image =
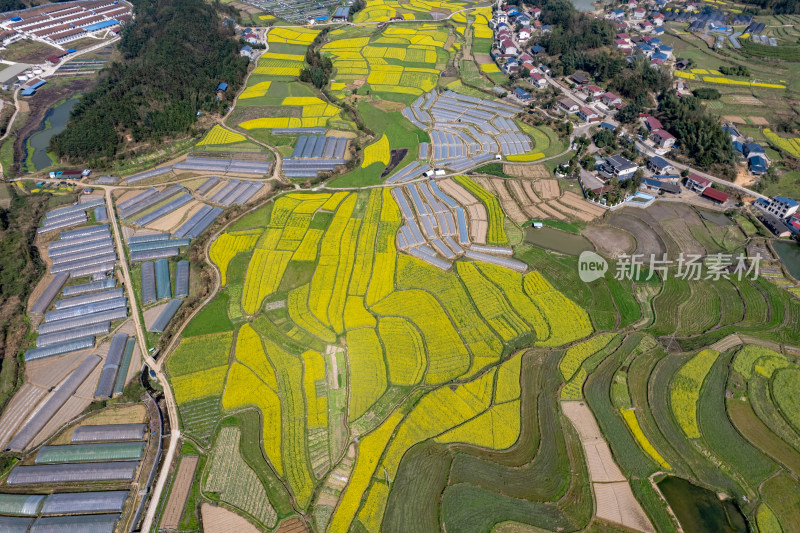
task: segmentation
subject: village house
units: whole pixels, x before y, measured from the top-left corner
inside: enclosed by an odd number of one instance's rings
[[[538,89],[545,89],[547,85],[546,79],[540,73],[536,72],[531,72],[529,80],[531,84]]]
[[[578,112],[578,117],[582,119],[583,121],[588,123],[591,122],[596,122],[600,120],[600,118],[597,112],[588,106],[583,106],[585,107],[580,108]]]
[[[768,200],[762,199],[758,199],[754,204],[754,206],[771,215],[783,220],[790,218],[797,214],[800,203],[790,198],[781,196],[777,196]]]
[[[730,195],[718,190],[711,187],[708,187],[703,191],[702,196],[711,200],[716,203],[720,204],[724,204],[730,197]]]
[[[580,89],[580,92],[591,98],[593,101],[601,97],[606,91],[600,87],[592,84],[588,84]]]
[[[670,163],[663,158],[658,156],[654,156],[656,157],[651,158],[647,165],[648,169],[652,171],[655,175],[663,175],[667,174],[675,169]]]
[[[606,93],[602,95],[601,99],[602,103],[608,106],[614,106],[622,103],[622,99],[614,93],[610,92],[606,92]]]
[[[599,167],[599,173],[609,179],[615,177],[621,182],[622,180],[630,179],[639,167],[634,163],[620,155],[614,155],[605,159],[605,160]]]
[[[711,181],[708,179],[697,175],[692,172],[686,179],[685,185],[689,189],[694,192],[701,193],[707,189],[711,185]]]
[[[575,72],[569,77],[571,81],[573,81],[576,85],[581,86],[589,83],[590,79],[588,75],[582,72]]]
[[[573,113],[577,112],[580,108],[580,106],[570,98],[562,98],[559,102],[559,107],[564,111],[568,113]]]
[[[650,139],[660,148],[665,149],[669,149],[673,147],[676,141],[675,137],[664,129],[657,129],[652,131],[650,135]]]

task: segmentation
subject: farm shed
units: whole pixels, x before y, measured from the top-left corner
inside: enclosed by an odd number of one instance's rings
[[[27,533],[31,524],[34,522],[34,518],[16,517],[0,516],[0,531],[7,533]]]
[[[128,372],[132,359],[132,357],[136,342],[134,338],[130,338],[126,344],[126,346],[115,384],[113,394],[121,394],[124,388]]]
[[[110,441],[143,440],[146,429],[146,424],[112,424],[110,425],[101,425],[79,426],[74,430],[72,438],[72,443],[80,443]]]
[[[141,458],[143,454],[145,443],[141,441],[137,442],[123,442],[76,444],[52,446],[43,446],[36,455],[35,464],[78,463],[87,462],[110,461],[128,461]]]
[[[8,485],[43,484],[72,483],[103,481],[132,481],[138,468],[138,461],[115,462],[84,464],[64,464],[21,466],[15,468],[10,474],[7,481]]]
[[[97,492],[63,493],[52,494],[47,497],[42,508],[42,515],[56,515],[86,513],[117,513],[122,511],[130,491],[99,491]]]
[[[175,295],[177,297],[188,297],[189,291],[190,262],[186,260],[178,261],[176,272]]]
[[[68,353],[94,347],[95,336],[87,336],[76,339],[52,344],[45,347],[29,349],[25,352],[24,357],[25,362],[36,360]]]
[[[170,321],[177,311],[183,301],[179,299],[172,299],[165,307],[153,323],[148,330],[150,332],[163,333]]]
[[[15,451],[23,451],[33,439],[72,395],[89,375],[102,359],[96,355],[88,355],[83,361],[58,388],[54,393],[27,422],[7,446],[6,450]],[[22,468],[40,468],[38,467],[17,467],[11,473],[7,482],[13,484],[11,479],[21,475],[24,480],[26,478],[17,472]]]
[[[112,396],[117,375],[128,340],[128,335],[124,333],[118,333],[113,337],[94,395],[95,399],[106,399]]]
[[[6,515],[23,516],[37,516],[43,500],[46,498],[42,495],[10,494],[0,494],[0,514]],[[1,529],[3,524],[0,524]]]
[[[155,271],[153,262],[143,262],[141,268],[142,304],[147,305],[153,303],[157,300],[156,296],[155,281]]]
[[[98,335],[108,334],[110,330],[110,322],[104,322],[75,328],[59,332],[41,335],[37,337],[36,342],[37,348],[44,348],[55,344]]]
[[[43,314],[61,290],[69,276],[65,273],[60,273],[53,278],[48,286],[30,309],[30,313],[33,314],[39,315]]]
[[[730,197],[730,195],[719,190],[709,187],[703,191],[702,196],[706,197],[718,203],[722,204],[726,202]]]
[[[159,259],[155,264],[156,281],[157,299],[171,298],[171,286],[169,270],[169,262],[165,259]]]
[[[38,519],[31,528],[31,533],[60,533],[76,531],[83,533],[113,533],[116,524],[120,517],[120,514],[99,514],[95,515],[81,515],[54,517],[46,517]]]
[[[94,281],[67,287],[63,290],[63,296],[72,296],[79,295],[100,290],[113,288],[116,284],[116,279],[103,279],[105,280]]]

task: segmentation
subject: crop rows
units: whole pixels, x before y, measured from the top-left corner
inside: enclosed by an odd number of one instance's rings
[[[616,334],[610,333],[606,333],[597,336],[587,341],[574,346],[568,349],[564,357],[561,361],[559,367],[563,376],[565,381],[569,381],[578,370],[586,359],[606,346]]]
[[[481,201],[487,209],[489,225],[487,235],[487,243],[494,244],[500,245],[508,242],[503,223],[505,216],[499,203],[498,199],[468,177],[463,175],[455,176],[455,180]]]
[[[379,321],[378,331],[386,349],[386,360],[388,364],[389,378],[392,383],[399,385],[415,385],[421,381],[426,367],[426,360],[425,345],[421,335],[416,327],[408,321],[395,317],[384,317]]]
[[[245,141],[246,139],[244,136],[238,133],[232,132],[219,125],[215,125],[198,144],[198,146],[203,145],[219,145],[230,144]]]
[[[456,264],[458,273],[467,290],[480,313],[489,324],[500,336],[506,342],[516,338],[528,332],[529,327],[522,318],[517,314],[503,294],[497,287],[481,275],[477,268],[475,263],[460,262]]]
[[[719,354],[715,350],[705,349],[694,356],[678,370],[670,384],[670,400],[673,412],[681,428],[689,438],[700,438],[700,430],[697,420],[697,404],[703,382],[705,378]]]
[[[328,411],[327,395],[319,395],[318,390],[318,384],[322,383],[324,385],[326,376],[325,361],[320,353],[312,350],[308,350],[302,354],[304,370],[304,388],[308,410],[307,423],[309,428],[326,427],[328,423],[327,419]]]
[[[308,307],[309,284],[305,284],[292,290],[289,294],[287,300],[287,304],[290,317],[297,325],[309,333],[328,343],[334,343],[337,335],[324,324],[312,313]]]
[[[210,368],[197,372],[186,374],[172,378],[171,383],[175,394],[176,402],[181,403],[188,402],[209,396],[218,396],[222,393],[225,377],[227,373],[227,365]]]
[[[184,338],[168,360],[167,368],[171,377],[175,377],[193,372],[227,364],[231,347],[233,342],[233,335],[230,331],[220,333]]]
[[[387,386],[387,376],[382,347],[374,328],[362,328],[348,331],[346,339],[348,347],[348,358],[350,362],[350,409],[349,418],[352,422],[366,412],[384,392]]]

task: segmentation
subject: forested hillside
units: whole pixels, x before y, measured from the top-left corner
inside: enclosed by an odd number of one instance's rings
[[[214,6],[199,0],[133,0],[136,22],[125,28],[119,46],[124,60],[114,63],[101,73],[97,87],[85,95],[75,107],[66,130],[52,139],[50,149],[59,157],[98,163],[116,156],[127,139],[140,143],[158,144],[170,136],[188,132],[195,120],[198,111],[213,112],[224,111],[246,75],[248,59],[239,56],[233,28],[223,22],[228,15],[226,6]],[[229,84],[227,95],[221,101],[216,100],[216,86],[223,81]]]

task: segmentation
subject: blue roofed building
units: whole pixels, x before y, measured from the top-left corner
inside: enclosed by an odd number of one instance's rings
[[[743,146],[743,152],[746,157],[751,157],[754,155],[765,154],[765,150],[760,144],[756,143],[744,143]]]
[[[789,219],[798,212],[798,208],[800,208],[800,203],[793,199],[781,196],[777,196],[769,200],[761,199],[757,200],[754,205],[763,211],[782,220]]]
[[[531,99],[531,94],[519,88],[515,88],[517,89],[514,89],[514,95],[521,100],[526,101],[527,101]]]
[[[762,175],[766,173],[768,169],[768,163],[765,157],[763,157],[760,155],[752,155],[748,160],[749,171],[755,175]]]
[[[675,169],[668,161],[661,157],[656,156],[651,158],[647,166],[651,171],[658,175],[662,174],[666,174]]]
[[[531,53],[535,55],[536,54],[538,54],[544,52],[545,48],[539,45],[534,45],[531,49]]]
[[[613,132],[614,131],[616,130],[616,126],[613,125],[607,122],[602,122],[601,121],[600,126]]]
[[[221,82],[217,87],[216,91],[226,91],[228,87],[228,84],[225,82]]]
[[[743,146],[741,142],[737,141],[733,141],[732,143],[733,149],[739,153],[743,153]]]

